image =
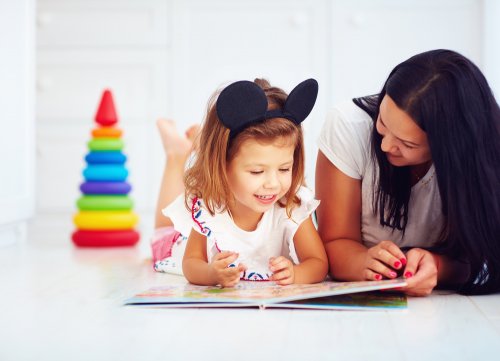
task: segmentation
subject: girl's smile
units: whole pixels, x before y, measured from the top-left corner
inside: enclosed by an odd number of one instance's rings
[[[277,199],[277,195],[255,195],[255,196],[261,203],[266,204],[272,204]]]

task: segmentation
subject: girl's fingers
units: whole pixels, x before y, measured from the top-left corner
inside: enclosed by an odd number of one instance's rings
[[[269,267],[272,272],[276,272],[284,269],[289,267],[291,263],[288,259],[285,258],[280,256],[280,257],[277,258],[270,262],[270,266]]]
[[[217,261],[225,259],[235,254],[233,253],[235,252],[227,251],[223,251],[214,255],[213,260],[213,261]]]
[[[288,277],[290,278],[287,278],[282,280],[276,281],[277,284],[282,286],[291,284],[293,283],[292,278]]]
[[[239,254],[235,252],[225,251],[224,251],[215,255],[213,259],[213,263],[218,262],[223,268],[227,267],[231,264],[238,258]]]
[[[272,275],[271,280],[279,282],[287,279],[291,277],[291,273],[289,269],[286,269]]]

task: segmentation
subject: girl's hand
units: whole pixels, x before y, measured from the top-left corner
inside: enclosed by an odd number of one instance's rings
[[[393,242],[385,240],[387,241],[382,241],[378,244],[368,249],[364,264],[364,277],[368,280],[381,280],[383,277],[393,279],[398,276],[397,270],[402,270],[403,266],[407,263],[406,257],[402,251]]]
[[[270,279],[280,285],[286,285],[294,283],[294,266],[292,262],[288,259],[282,256],[276,257],[271,257],[269,261],[269,268],[273,273]]]
[[[209,265],[209,269],[217,283],[224,287],[233,287],[239,282],[240,278],[240,274],[246,270],[246,268],[242,263],[237,266],[228,267],[238,258],[239,254],[235,252],[225,251],[219,253],[214,256],[212,261]]]
[[[438,275],[439,258],[428,251],[418,248],[414,248],[407,252],[407,259],[408,261],[403,275],[406,279],[408,285],[400,290],[411,296],[425,296],[429,295],[437,284]]]

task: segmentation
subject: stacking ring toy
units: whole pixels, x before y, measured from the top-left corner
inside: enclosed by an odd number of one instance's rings
[[[122,139],[114,138],[94,138],[88,142],[88,148],[93,151],[113,151],[122,150],[124,145],[123,141]]]
[[[123,166],[111,165],[90,165],[83,170],[83,176],[86,180],[91,181],[124,181],[127,179],[128,173],[127,169]]]
[[[122,135],[122,130],[118,128],[114,127],[101,127],[99,128],[94,128],[91,133],[93,138],[120,138]]]
[[[75,245],[82,247],[106,247],[127,246],[131,246],[137,243],[140,237],[138,232],[131,230],[97,231],[99,230],[77,230],[72,235],[72,239]]]
[[[120,230],[131,229],[138,223],[138,216],[134,213],[127,211],[81,211],[74,216],[74,223],[78,229],[87,230]]]
[[[100,194],[104,195],[111,194],[128,194],[131,190],[131,185],[126,182],[85,182],[80,185],[80,189],[82,193],[87,194]]]
[[[85,160],[88,164],[124,164],[126,161],[126,156],[122,152],[118,151],[91,151],[86,155]]]
[[[109,196],[103,195],[92,195],[90,196],[84,196],[80,197],[77,201],[77,206],[79,210],[131,210],[133,207],[133,201],[127,196],[114,195]]]

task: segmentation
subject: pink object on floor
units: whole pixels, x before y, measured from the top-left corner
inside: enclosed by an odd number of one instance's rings
[[[181,234],[172,227],[170,226],[168,227],[163,227],[156,229],[152,241],[151,245],[152,249],[153,265],[158,261],[166,258],[171,256],[173,246]]]

